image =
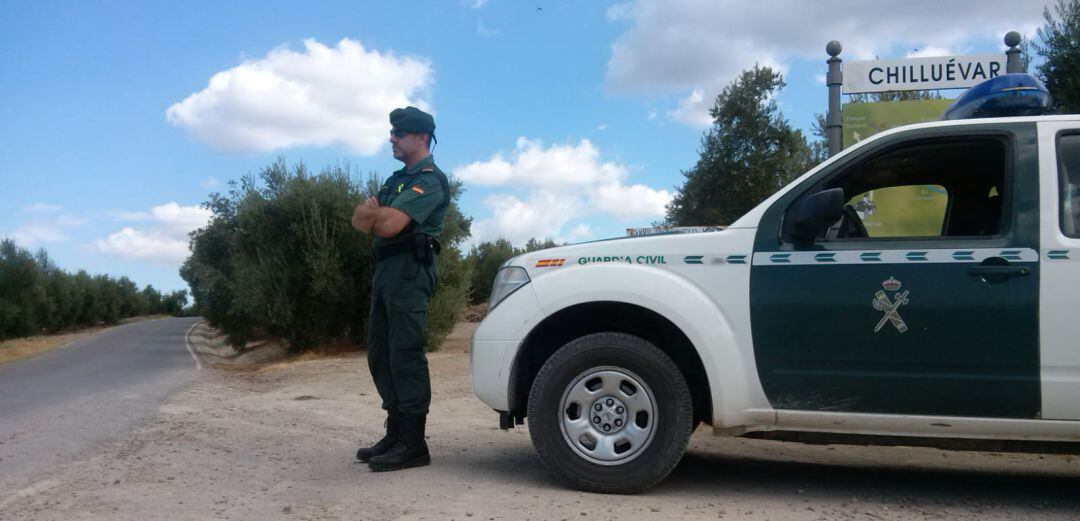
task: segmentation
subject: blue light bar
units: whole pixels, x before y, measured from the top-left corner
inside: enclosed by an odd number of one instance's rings
[[[954,101],[946,111],[942,119],[949,120],[1038,115],[1051,114],[1053,101],[1048,89],[1034,76],[1027,73],[1011,73],[995,77],[972,87]]]

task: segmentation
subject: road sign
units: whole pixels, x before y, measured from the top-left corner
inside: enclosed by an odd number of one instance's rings
[[[879,132],[905,125],[939,120],[953,101],[949,99],[927,99],[892,102],[860,103],[843,104],[842,115],[843,128],[842,132],[844,149]]]
[[[999,54],[984,54],[982,55],[950,56],[893,60],[852,61],[845,64],[843,74],[843,94],[912,90],[927,90],[967,88],[1005,73],[1006,69],[1006,57]]]

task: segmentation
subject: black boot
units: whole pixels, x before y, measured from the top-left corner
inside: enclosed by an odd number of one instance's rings
[[[400,437],[401,423],[401,415],[396,412],[388,412],[388,417],[384,424],[386,431],[385,436],[374,445],[370,447],[364,447],[359,449],[356,454],[356,458],[361,462],[367,462],[376,456],[382,455],[388,452],[398,441]]]
[[[430,456],[425,440],[425,429],[426,415],[404,414],[401,417],[401,435],[397,443],[385,454],[371,458],[368,466],[375,472],[399,470],[414,467],[430,465]]]

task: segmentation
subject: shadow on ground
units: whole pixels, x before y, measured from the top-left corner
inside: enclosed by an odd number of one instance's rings
[[[1080,476],[1041,472],[1037,469],[1027,468],[1022,471],[1003,472],[979,469],[936,469],[915,467],[909,468],[892,464],[871,465],[765,460],[697,450],[688,453],[670,476],[655,489],[655,493],[670,494],[728,489],[753,495],[757,493],[794,501],[809,496],[819,500],[845,502],[865,500],[956,506],[974,504],[1006,508],[1023,507],[1075,513],[1080,512]],[[962,461],[963,454],[953,452],[950,456]]]

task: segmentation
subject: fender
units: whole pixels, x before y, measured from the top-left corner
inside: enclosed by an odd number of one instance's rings
[[[720,277],[724,303],[718,303],[693,282],[674,272],[643,265],[604,264],[568,267],[535,279],[530,286],[543,306],[542,311],[545,317],[574,305],[599,301],[621,302],[647,308],[663,316],[681,330],[693,345],[704,365],[712,396],[714,427],[729,427],[749,425],[773,425],[776,417],[768,403],[758,380],[749,330],[749,279],[746,272],[730,270]],[[526,321],[535,327],[543,319]]]

